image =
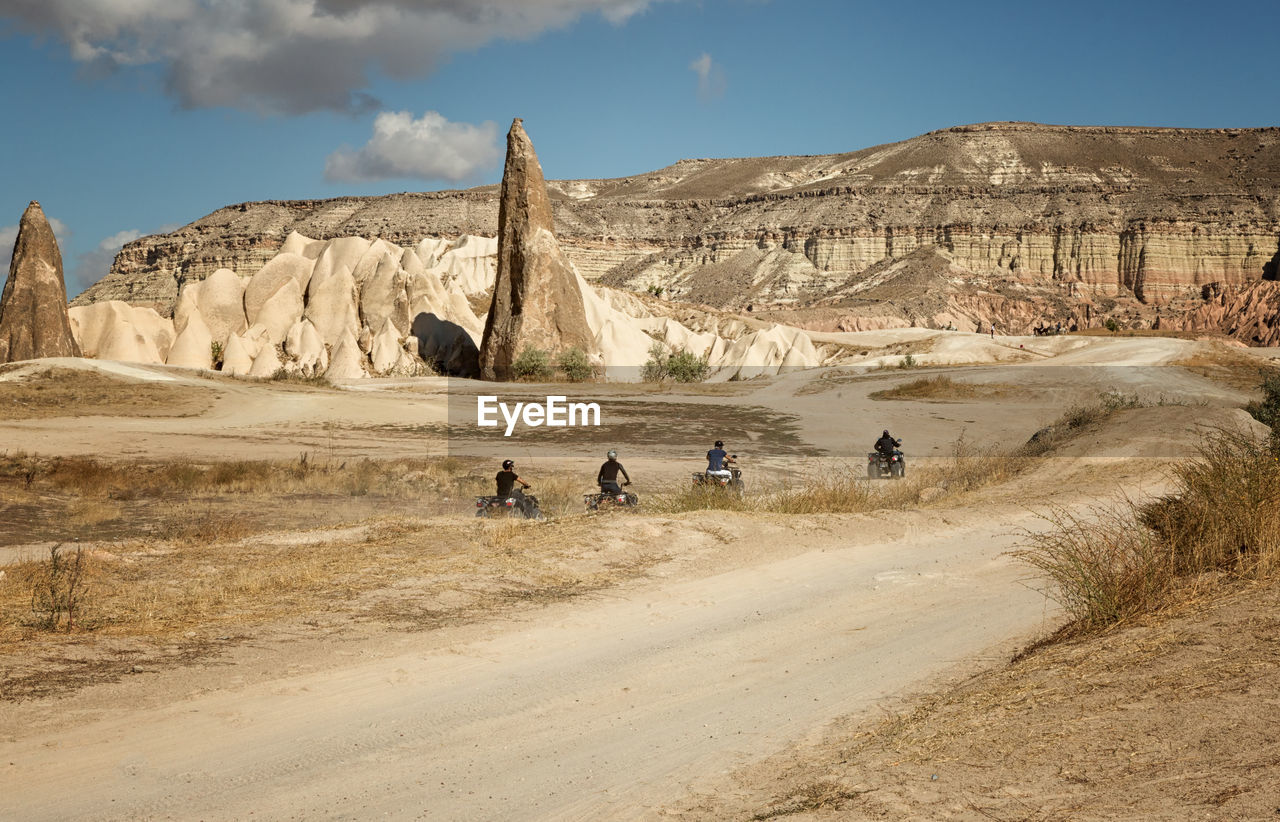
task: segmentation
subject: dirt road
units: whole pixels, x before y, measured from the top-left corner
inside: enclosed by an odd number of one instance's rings
[[[776,749],[837,717],[894,698],[959,663],[997,652],[1045,625],[1045,601],[1018,581],[1024,572],[1000,554],[1011,546],[1015,529],[1034,524],[1028,513],[1007,507],[992,517],[943,512],[907,515],[884,526],[887,540],[874,533],[807,535],[813,550],[786,560],[766,562],[709,577],[659,580],[622,594],[546,608],[525,624],[493,624],[461,643],[447,632],[424,635],[420,651],[328,672],[180,700],[162,709],[120,713],[86,726],[26,737],[18,726],[4,749],[0,819],[264,818],[587,819],[645,817],[707,777]]]

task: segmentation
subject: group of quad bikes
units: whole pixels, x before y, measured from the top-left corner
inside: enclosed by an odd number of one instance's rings
[[[544,519],[536,495],[524,493],[511,496],[476,496],[476,517],[482,518],[519,515],[527,519]],[[715,492],[723,492],[740,496],[746,491],[741,469],[731,464],[726,473],[692,472],[692,487]],[[894,449],[891,453],[868,452],[867,476],[871,479],[891,478],[900,479],[905,476],[905,460],[901,450]],[[613,509],[633,509],[639,506],[638,495],[620,488],[616,491],[602,491],[583,495],[586,511],[591,512]]]

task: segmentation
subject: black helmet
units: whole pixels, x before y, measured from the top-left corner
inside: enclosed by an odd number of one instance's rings
[[[890,437],[890,433],[888,429],[885,429],[882,434],[882,436],[886,437]]]
[[[719,440],[717,440],[714,444],[716,448],[723,448],[723,442]]]
[[[514,466],[514,462],[509,459],[503,461],[502,466],[503,470],[508,470]]]

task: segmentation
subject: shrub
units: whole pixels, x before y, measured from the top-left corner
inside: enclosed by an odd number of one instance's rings
[[[669,354],[661,343],[655,342],[649,348],[649,359],[642,368],[641,378],[645,382],[660,382],[667,378],[668,374],[666,366]]]
[[[900,362],[898,367],[901,369],[911,369],[917,367],[917,362],[912,354],[908,353]]]
[[[212,363],[215,367],[220,365],[222,361],[224,352],[222,343],[215,340],[211,342],[210,347]]]
[[[662,286],[654,284],[647,287],[647,292],[652,295],[656,297],[661,297],[665,290]]]
[[[677,382],[684,383],[700,382],[706,379],[710,369],[707,361],[694,355],[686,350],[670,355],[666,361],[666,370],[671,379]]]
[[[548,353],[540,349],[534,348],[526,348],[519,353],[512,365],[512,373],[516,380],[543,381],[550,379],[554,373]]]
[[[580,348],[575,347],[561,353],[556,365],[570,382],[583,382],[592,378],[595,372],[587,354]]]
[[[1212,580],[1219,575],[1241,578],[1270,578],[1280,572],[1280,462],[1264,443],[1245,433],[1219,430],[1202,441],[1198,457],[1173,469],[1174,493],[1142,505],[1130,502],[1081,517],[1059,510],[1047,516],[1053,527],[1043,534],[1026,534],[1029,546],[1015,555],[1045,574],[1050,583],[1050,593],[1074,620],[1067,633],[1087,631],[1166,606],[1186,581]]]
[[[1118,323],[1114,318],[1107,318],[1104,324],[1105,329],[1113,333],[1117,332],[1121,329]]]
[[[32,611],[43,616],[44,625],[50,630],[56,630],[65,622],[66,631],[74,630],[78,616],[82,616],[89,592],[86,579],[86,564],[87,556],[82,547],[77,547],[69,560],[61,554],[62,544],[51,547],[49,561],[43,564],[35,578],[32,593]]]
[[[1272,441],[1273,449],[1280,445],[1280,374],[1273,374],[1266,377],[1261,386],[1263,397],[1261,401],[1250,402],[1246,406],[1246,411],[1257,420],[1270,428],[1272,433]]]

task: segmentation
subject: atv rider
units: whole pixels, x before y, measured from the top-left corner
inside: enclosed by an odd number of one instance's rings
[[[724,449],[722,441],[716,440],[713,449],[709,450],[706,455],[708,462],[706,473],[709,476],[725,478],[730,478],[732,473],[728,466],[736,463],[735,457],[728,455]]]
[[[531,487],[531,485],[518,476],[514,470],[514,462],[508,458],[502,464],[502,470],[496,474],[496,496],[500,498],[515,498],[523,512],[527,507],[527,502],[522,489]],[[515,487],[517,482],[521,485],[520,490]]]
[[[874,446],[875,450],[883,457],[887,459],[892,456],[896,448],[901,445],[901,441],[892,437],[887,429],[883,431],[882,435],[876,442]]]
[[[620,494],[622,490],[617,481],[617,477],[620,472],[626,480],[625,485],[631,485],[630,478],[621,463],[617,461],[617,453],[614,449],[607,452],[607,461],[603,463],[598,472],[597,483],[603,493]]]

